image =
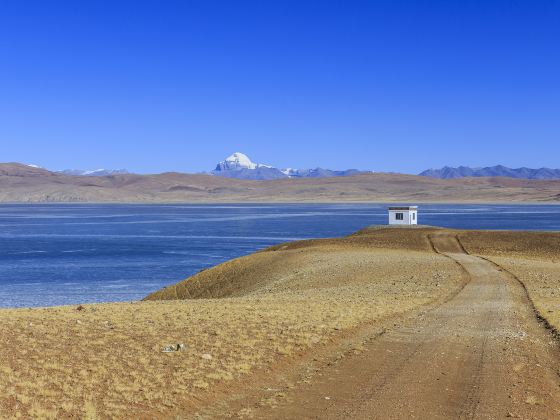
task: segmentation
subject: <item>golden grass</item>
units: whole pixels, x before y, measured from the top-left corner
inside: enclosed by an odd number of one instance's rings
[[[81,310],[71,307],[35,309],[0,310],[0,419],[13,417],[60,418],[78,417],[89,418],[175,416],[194,412],[215,389],[234,383],[257,369],[265,368],[285,358],[304,353],[313,346],[325,344],[338,335],[365,322],[371,322],[416,308],[448,293],[461,282],[460,270],[450,260],[435,254],[412,252],[404,259],[400,250],[363,250],[354,255],[353,272],[343,262],[352,258],[348,251],[330,251],[319,261],[316,253],[310,256],[314,264],[304,258],[293,277],[252,290],[244,296],[216,299],[87,305]],[[186,343],[187,350],[171,353],[160,352],[166,344]]]
[[[524,259],[530,258],[560,262],[560,232],[546,232],[528,231],[524,232],[512,231],[460,231],[459,238],[466,249],[471,253],[479,255],[481,254],[502,257],[512,257]]]
[[[417,229],[365,229],[353,235],[341,238],[300,241],[273,246],[260,252],[232,260],[201,272],[181,282],[155,292],[146,298],[147,300],[209,298],[217,298],[235,296],[243,296],[253,293],[269,293],[276,290],[291,291],[306,289],[318,289],[348,285],[366,284],[371,282],[371,274],[382,259],[382,250],[393,249],[406,250],[406,255],[415,256],[409,250],[433,252],[427,235],[441,231],[437,228],[421,228]],[[384,264],[377,273],[392,276],[398,276],[401,264]]]

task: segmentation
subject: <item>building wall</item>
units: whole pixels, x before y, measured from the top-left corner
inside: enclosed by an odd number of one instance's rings
[[[417,215],[417,211],[397,210],[392,210],[390,211],[389,212],[389,224],[398,225],[406,225],[417,224]],[[397,220],[396,218],[396,214],[398,213],[403,213],[403,220]],[[412,214],[416,214],[416,216],[414,220]]]

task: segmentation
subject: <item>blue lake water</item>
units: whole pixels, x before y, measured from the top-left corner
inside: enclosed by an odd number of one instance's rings
[[[348,234],[368,225],[386,223],[386,205],[0,205],[0,307],[43,306],[81,303],[137,300],[166,285],[174,283],[202,269],[274,244],[297,239],[329,237]],[[419,206],[419,223],[458,228],[532,230],[560,230],[560,205],[430,205]]]

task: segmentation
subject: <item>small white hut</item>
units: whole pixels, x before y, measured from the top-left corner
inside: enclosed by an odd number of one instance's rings
[[[417,206],[400,206],[398,207],[388,207],[389,225],[417,225]]]

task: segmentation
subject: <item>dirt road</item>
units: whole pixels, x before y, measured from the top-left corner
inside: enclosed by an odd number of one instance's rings
[[[477,418],[490,419],[507,417],[532,418],[560,418],[560,386],[557,344],[548,331],[538,322],[524,289],[514,277],[489,261],[467,254],[454,236],[445,234],[430,237],[434,250],[452,258],[468,272],[470,280],[458,294],[442,304],[391,327],[384,333],[370,340],[360,352],[323,367],[307,382],[299,382],[283,393],[281,400],[275,408],[259,402],[241,412],[257,418],[380,418]]]

